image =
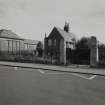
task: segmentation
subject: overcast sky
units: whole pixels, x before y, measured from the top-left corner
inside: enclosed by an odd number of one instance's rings
[[[4,28],[9,29],[16,33],[22,37],[25,38],[29,38],[37,40],[43,40],[45,32],[47,33],[47,35],[50,33],[54,26],[56,26],[62,28],[63,28],[65,21],[69,22],[70,24],[70,31],[76,35],[79,38],[83,36],[91,36],[93,35],[98,37],[98,40],[105,43],[105,0],[0,0],[0,29]]]

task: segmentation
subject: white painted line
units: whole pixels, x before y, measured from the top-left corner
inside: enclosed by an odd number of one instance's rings
[[[94,75],[90,77],[89,78],[75,73],[72,73],[72,75],[80,77],[86,79],[91,80],[95,78],[97,76],[95,75]]]
[[[74,73],[71,74],[78,77],[80,77],[85,79],[89,79],[87,77]]]
[[[22,69],[22,71],[33,71],[35,69]],[[45,74],[45,72],[43,70],[39,69],[37,69],[41,74]],[[18,70],[18,67],[14,67],[14,70]]]
[[[38,69],[39,72],[43,74],[44,74],[46,73],[42,70]]]
[[[14,70],[18,70],[18,67],[14,67]]]
[[[50,74],[54,75],[59,74],[68,74],[66,73],[47,73],[45,74]]]
[[[94,75],[90,77],[86,77],[76,73],[71,73],[72,75],[83,78],[84,79],[92,80],[93,79],[97,76],[95,75]],[[43,74],[45,74],[56,75],[65,74],[69,74],[67,73],[46,73],[42,70],[39,69],[38,71]]]
[[[94,75],[88,78],[88,77],[83,76],[76,73],[71,73],[72,75],[86,79],[91,80],[95,78],[97,76],[95,75]],[[51,74],[55,75],[56,74],[69,74],[67,73],[46,73],[42,70],[40,69],[37,70],[42,74]],[[14,67],[14,70],[18,70],[18,67]],[[24,69],[22,70],[26,70],[28,69]]]
[[[90,80],[95,78],[96,76],[97,75],[93,75],[93,76],[89,78]]]

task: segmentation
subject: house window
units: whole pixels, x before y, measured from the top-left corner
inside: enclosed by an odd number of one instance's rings
[[[6,43],[5,44],[7,48],[7,50],[9,54],[13,54],[14,50],[15,52],[15,47],[16,47],[14,42],[12,41],[14,40],[6,40]]]
[[[16,54],[19,54],[20,52],[20,42],[18,41],[16,41]]]
[[[12,40],[7,40],[8,44],[8,53],[11,54],[12,50]]]
[[[16,54],[16,41],[14,39],[12,43],[13,43],[13,47],[12,45],[13,49],[13,54]]]
[[[52,40],[50,38],[48,41],[48,46],[51,46],[52,44]]]
[[[26,50],[27,48],[28,50],[28,43],[26,43],[24,45]]]
[[[35,43],[33,46],[33,50],[36,50],[37,45]]]
[[[36,50],[36,44],[32,44],[31,47],[32,50]]]
[[[55,47],[57,42],[55,38],[54,43]]]
[[[10,40],[7,40],[7,44],[6,44],[8,48],[8,53],[10,53],[10,42],[9,44]]]

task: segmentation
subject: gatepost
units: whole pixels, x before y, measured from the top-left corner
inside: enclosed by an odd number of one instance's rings
[[[96,67],[98,62],[99,62],[99,58],[98,49],[98,42],[96,37],[92,36],[90,40],[90,66],[92,67]]]

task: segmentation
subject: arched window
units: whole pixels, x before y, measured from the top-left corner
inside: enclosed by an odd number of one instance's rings
[[[52,40],[50,38],[48,41],[48,46],[51,46],[52,44]]]
[[[55,47],[57,42],[55,38],[54,43]]]

